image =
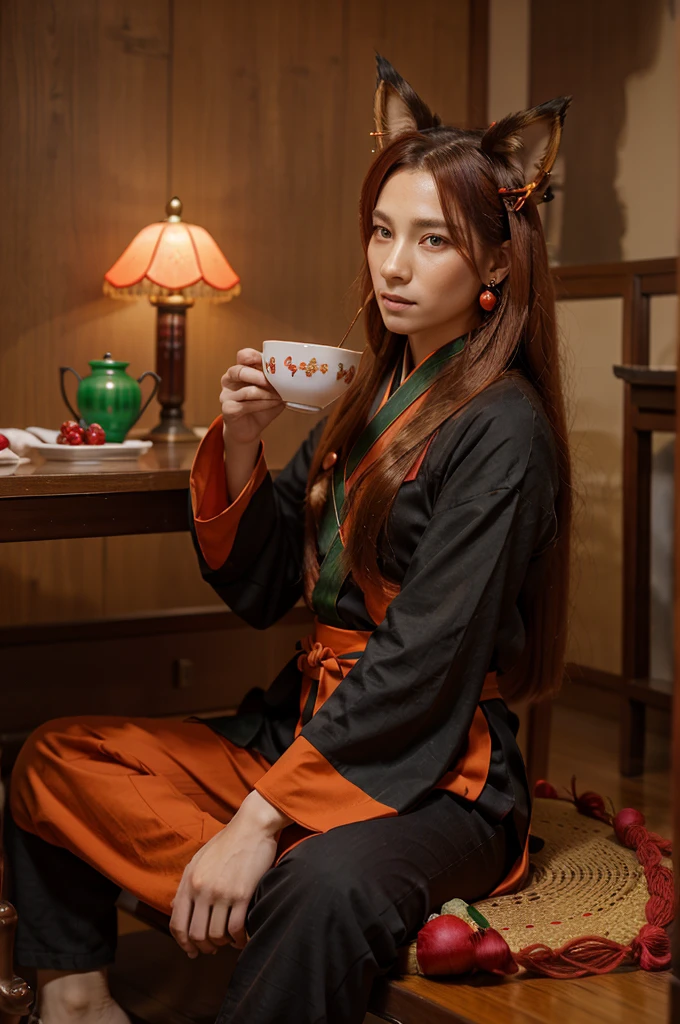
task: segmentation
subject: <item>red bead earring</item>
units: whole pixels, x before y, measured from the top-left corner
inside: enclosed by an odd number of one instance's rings
[[[482,308],[487,312],[491,312],[495,307],[500,297],[500,291],[496,285],[495,279],[492,278],[489,284],[481,293],[479,297],[479,302]]]

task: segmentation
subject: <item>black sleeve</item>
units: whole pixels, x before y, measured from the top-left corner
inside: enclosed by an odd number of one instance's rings
[[[532,556],[552,536],[557,483],[554,452],[544,426],[538,430],[535,409],[524,399],[512,404],[513,418],[486,409],[464,427],[441,483],[432,516],[416,548],[400,589],[356,664],[257,787],[264,796],[299,823],[314,829],[329,821],[329,812],[322,807],[322,795],[315,793],[315,779],[323,779],[333,796],[333,825],[365,817],[404,812],[433,788],[463,753],[491,660],[504,610],[515,605]],[[294,772],[295,786],[291,787],[289,773]]]

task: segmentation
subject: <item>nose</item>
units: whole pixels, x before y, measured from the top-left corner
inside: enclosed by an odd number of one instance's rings
[[[405,243],[395,240],[390,247],[381,267],[381,274],[386,282],[395,281],[408,282],[411,278],[411,272],[410,261],[406,249]]]

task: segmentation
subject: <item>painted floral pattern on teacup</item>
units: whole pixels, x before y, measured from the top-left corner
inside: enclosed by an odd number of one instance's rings
[[[275,357],[271,356],[269,360],[265,365],[266,369],[268,370],[270,374],[274,375],[276,371],[276,366]]]
[[[309,379],[318,371],[325,375],[328,371],[328,363],[319,364],[314,356],[309,362],[301,361],[297,366],[289,355],[284,361],[284,365],[290,370],[293,377],[294,377],[298,369],[304,372]]]
[[[343,363],[338,363],[338,371],[336,375],[336,380],[344,379],[346,384],[349,385],[353,379],[355,374],[355,367],[352,365],[345,370]]]

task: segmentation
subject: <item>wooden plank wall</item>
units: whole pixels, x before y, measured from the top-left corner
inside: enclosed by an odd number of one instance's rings
[[[354,309],[349,290],[360,264],[356,213],[360,182],[371,158],[371,117],[375,48],[386,55],[447,120],[465,124],[472,70],[468,60],[470,13],[486,5],[475,0],[344,0],[77,0],[0,0],[0,164],[4,171],[2,240],[0,244],[0,426],[59,425],[64,414],[58,391],[58,365],[68,363],[85,373],[87,361],[109,350],[130,361],[135,375],[154,365],[154,314],[147,302],[117,302],[101,295],[102,276],[140,227],[162,217],[166,199],[176,191],[184,202],[185,217],[210,229],[243,279],[243,295],[226,306],[199,305],[189,313],[187,421],[206,425],[218,411],[219,378],[242,345],[259,347],[265,337],[338,341]],[[23,544],[0,549],[0,621],[3,625],[101,617],[211,603],[212,595],[199,579],[187,535]],[[266,438],[270,463],[283,465],[314,421],[287,411]]]

